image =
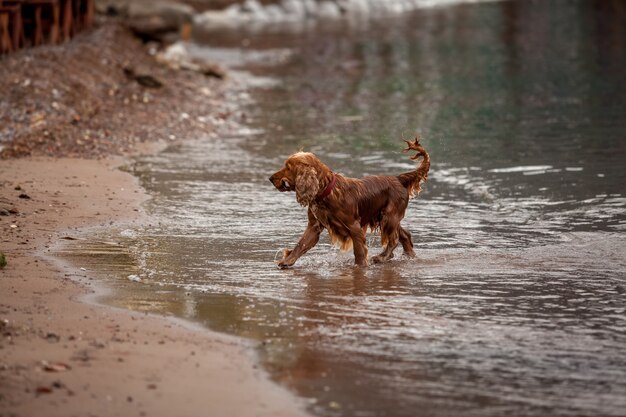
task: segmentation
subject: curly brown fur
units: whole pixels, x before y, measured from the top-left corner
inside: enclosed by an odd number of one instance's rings
[[[417,151],[412,160],[422,157],[421,163],[412,171],[395,176],[370,176],[359,179],[349,178],[334,173],[312,153],[300,152],[291,155],[285,162],[284,167],[269,178],[272,183],[280,192],[295,191],[297,202],[308,209],[308,225],[300,240],[293,250],[283,250],[283,257],[277,264],[282,267],[292,266],[297,259],[313,247],[318,242],[320,234],[324,229],[328,230],[332,243],[338,245],[343,251],[353,247],[356,265],[364,266],[368,264],[368,252],[365,237],[367,228],[380,231],[383,251],[372,259],[373,263],[383,262],[392,258],[394,250],[400,242],[406,255],[414,257],[413,245],[410,233],[400,226],[410,198],[421,191],[421,185],[427,178],[430,165],[429,155],[416,137],[414,141],[406,141],[408,146],[404,151]]]

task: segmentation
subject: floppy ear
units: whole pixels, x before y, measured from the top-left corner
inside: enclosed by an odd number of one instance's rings
[[[314,167],[306,166],[299,167],[295,182],[296,198],[299,204],[305,207],[309,205],[316,197],[319,191],[319,182],[317,176],[317,172]]]

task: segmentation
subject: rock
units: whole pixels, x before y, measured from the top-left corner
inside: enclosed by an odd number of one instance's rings
[[[192,7],[181,2],[160,0],[159,1],[119,0],[101,0],[96,3],[96,8],[99,13],[125,18],[130,29],[139,37],[146,42],[153,40],[161,42],[166,34],[170,32],[178,32],[183,25],[191,22],[194,11]]]
[[[44,124],[46,120],[45,114],[42,112],[34,112],[30,117],[30,123],[32,128],[40,126]]]
[[[58,342],[60,341],[60,337],[57,334],[50,332],[46,334],[45,339],[49,341],[50,342]]]
[[[42,361],[42,369],[47,372],[62,372],[70,370],[71,368],[70,366],[64,363],[59,362],[55,363],[49,363],[46,361]]]
[[[91,346],[98,349],[102,349],[106,347],[106,344],[101,341],[97,340],[94,340],[90,342],[90,346]]]
[[[93,359],[89,351],[87,350],[79,350],[73,355],[71,359],[75,361],[84,362],[84,363],[88,362]]]
[[[0,206],[0,216],[7,216],[11,214],[8,209],[2,208]]]
[[[97,13],[101,14],[105,14],[111,16],[128,16],[128,8],[129,0],[100,0],[95,2],[95,8]]]
[[[135,81],[136,79],[137,83],[145,87],[150,88],[161,88],[163,85],[163,83],[157,79],[152,76],[148,75],[142,75],[140,74],[135,76]]]
[[[178,69],[181,62],[187,61],[191,59],[188,51],[184,42],[179,42],[169,46],[162,52],[156,55],[156,60],[161,63],[168,65],[173,68]]]
[[[226,78],[226,72],[220,65],[207,63],[208,64],[200,64],[197,71],[206,76],[222,79]]]
[[[194,11],[192,7],[181,3],[161,1],[147,2],[132,2],[128,4],[127,13],[129,27],[140,37],[145,40],[160,40],[165,33],[172,32],[178,32],[183,25],[191,22]]]
[[[185,42],[178,42],[171,45],[162,52],[156,55],[156,61],[171,68],[177,70],[183,69],[198,72],[204,75],[222,79],[226,78],[227,74],[224,68],[217,64],[204,61],[194,58],[189,52]]]
[[[160,17],[152,17],[138,20],[130,23],[129,26],[136,36],[140,38],[144,42],[150,42],[152,41],[163,42],[164,35],[177,29],[176,27],[171,27],[164,22]]]
[[[157,16],[163,19],[163,21],[174,26],[179,27],[184,23],[191,22],[194,12],[194,8],[181,2],[171,1],[162,1],[147,1],[143,2],[133,1],[129,4],[128,11],[128,17],[131,19],[138,19]]]
[[[44,386],[40,386],[36,388],[36,393],[39,394],[48,394],[52,393],[52,389],[49,387]]]
[[[128,79],[136,81],[139,84],[145,87],[150,88],[159,88],[163,87],[163,83],[154,77],[150,75],[146,74],[136,74],[134,70],[128,66],[123,69],[125,75]]]
[[[31,199],[31,197],[25,193],[21,193],[19,196],[19,198],[24,199]]]

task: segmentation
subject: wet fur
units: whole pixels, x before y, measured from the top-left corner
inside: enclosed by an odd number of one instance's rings
[[[308,209],[308,225],[301,239],[293,250],[283,250],[283,258],[277,263],[282,267],[291,266],[301,256],[317,243],[321,231],[328,230],[332,244],[344,251],[353,248],[356,264],[365,266],[369,263],[365,235],[368,228],[373,231],[380,231],[383,252],[371,259],[374,263],[387,261],[393,257],[393,251],[400,242],[407,256],[415,256],[411,236],[400,224],[404,216],[409,199],[420,192],[422,183],[427,179],[430,163],[430,157],[417,138],[413,141],[407,141],[408,147],[404,151],[416,151],[413,160],[423,157],[421,163],[412,171],[395,176],[370,176],[358,179],[348,178],[336,173],[336,183],[330,194],[321,200],[318,197],[332,181],[333,172],[312,153],[300,152],[292,155],[286,160],[283,168],[271,176],[270,180],[279,191],[295,191],[297,202]]]

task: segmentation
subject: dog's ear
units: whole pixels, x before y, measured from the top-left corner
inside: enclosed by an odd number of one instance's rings
[[[319,191],[319,182],[315,168],[308,166],[300,166],[297,173],[295,186],[296,194],[296,198],[299,204],[306,207],[315,199]]]

